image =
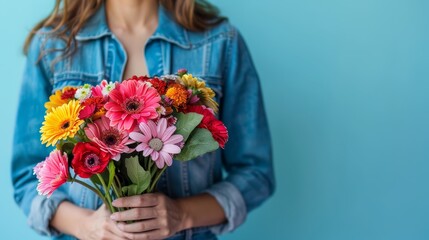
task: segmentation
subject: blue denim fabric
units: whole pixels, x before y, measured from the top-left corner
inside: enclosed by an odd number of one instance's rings
[[[219,117],[228,127],[230,139],[225,148],[188,162],[175,162],[163,175],[158,185],[158,190],[173,198],[185,197],[205,192],[214,196],[225,211],[227,221],[223,224],[203,228],[191,229],[179,233],[170,239],[216,239],[216,235],[232,231],[243,223],[248,212],[258,206],[273,193],[275,184],[272,164],[271,141],[261,93],[259,79],[247,48],[240,33],[226,21],[204,32],[189,32],[176,23],[163,7],[159,7],[159,27],[146,43],[144,55],[147,61],[150,76],[175,73],[179,68],[187,68],[189,72],[203,79],[217,94],[216,99],[220,105]],[[17,203],[28,217],[28,224],[41,234],[51,236],[55,239],[75,239],[70,236],[62,235],[48,225],[60,202],[67,200],[81,207],[95,209],[102,203],[93,193],[77,184],[66,184],[54,193],[50,199],[40,196],[36,193],[37,180],[32,173],[33,167],[47,156],[51,149],[41,145],[39,131],[45,111],[44,105],[51,93],[66,86],[78,86],[86,83],[97,84],[102,80],[117,81],[122,80],[127,58],[126,53],[122,45],[109,29],[106,23],[104,7],[102,7],[86,24],[76,37],[77,47],[75,54],[69,57],[63,57],[61,51],[49,51],[49,49],[60,49],[65,46],[64,42],[49,36],[46,28],[38,32],[32,41],[27,58],[20,98],[14,142],[12,165],[12,178],[15,191],[14,196]],[[38,61],[41,52],[43,57]]]

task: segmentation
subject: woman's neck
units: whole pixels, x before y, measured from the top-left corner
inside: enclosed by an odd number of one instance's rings
[[[108,23],[110,28],[120,29],[127,32],[134,32],[139,29],[145,28],[146,29],[155,29],[158,23],[158,0],[106,0],[106,14]]]

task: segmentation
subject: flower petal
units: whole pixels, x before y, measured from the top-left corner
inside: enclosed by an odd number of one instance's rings
[[[171,126],[167,128],[164,133],[162,137],[162,140],[163,142],[167,140],[172,136],[176,129],[176,127],[175,126]]]
[[[145,136],[152,138],[152,135],[151,130],[148,124],[143,122],[139,124],[139,128]]]
[[[160,169],[164,168],[164,164],[165,166],[164,161],[160,160],[158,160],[154,162],[156,163],[156,164],[159,169]]]
[[[163,146],[162,152],[170,153],[173,154],[177,154],[181,152],[180,146],[179,148],[177,145],[169,144],[167,144]]]
[[[167,166],[171,166],[173,161],[172,160],[172,156],[169,154],[165,152],[160,152],[160,153],[162,157],[162,158],[167,165]]]
[[[154,152],[155,151],[151,148],[147,146],[147,148],[146,146],[143,150],[145,151],[143,151],[143,155],[146,157],[153,154]]]
[[[130,138],[136,141],[141,142],[146,142],[144,141],[145,137],[144,135],[138,132],[131,132],[129,135]]]
[[[174,134],[176,135],[171,136],[168,140],[164,141],[164,144],[176,144],[182,141],[183,140],[183,136],[179,134]]]
[[[147,149],[148,148],[149,148],[146,143],[142,143],[138,145],[135,150],[138,152],[141,152]],[[150,153],[146,155],[143,153],[143,154],[146,158]]]
[[[158,122],[157,129],[158,137],[159,137],[163,136],[165,131],[167,127],[167,122],[165,118],[161,118]]]
[[[151,153],[151,156],[154,161],[157,161],[159,157],[159,152],[155,151],[152,149],[150,149],[154,151]]]

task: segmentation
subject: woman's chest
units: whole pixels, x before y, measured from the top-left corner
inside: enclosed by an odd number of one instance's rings
[[[119,31],[116,35],[119,42],[122,46],[123,50],[125,51],[126,57],[124,70],[122,78],[125,79],[132,77],[134,75],[140,76],[149,75],[147,67],[145,52],[145,46],[151,34],[147,32],[136,33],[134,34],[126,32]]]

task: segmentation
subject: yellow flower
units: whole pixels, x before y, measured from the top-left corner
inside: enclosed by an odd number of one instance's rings
[[[185,87],[184,88],[181,84],[175,83],[173,83],[169,85],[169,87],[166,92],[165,96],[172,100],[173,106],[177,108],[177,109],[181,107],[185,107],[187,102],[188,96],[188,92]]]
[[[204,81],[200,81],[196,78],[191,75],[193,74],[184,74],[181,78],[181,83],[187,87],[197,91],[199,93],[198,96],[203,104],[212,109],[216,114],[218,111],[218,103],[214,100],[215,94],[215,93],[211,88],[207,87]]]
[[[64,140],[70,137],[74,137],[81,125],[84,121],[78,118],[81,107],[79,102],[75,100],[71,100],[71,101],[58,107],[51,109],[53,110],[45,115],[45,120],[40,130],[42,144],[47,144],[47,146],[54,145],[60,140]]]
[[[68,102],[68,99],[63,99],[61,98],[62,92],[61,90],[57,90],[54,94],[49,97],[49,101],[45,103],[46,112],[48,113],[52,111],[52,109],[53,109],[64,104]]]
[[[53,109],[62,105],[69,102],[72,99],[70,98],[63,98],[63,93],[77,88],[69,87],[65,87],[65,88],[61,90],[57,90],[54,94],[49,97],[49,101],[45,103],[46,113],[48,113],[52,111]]]

